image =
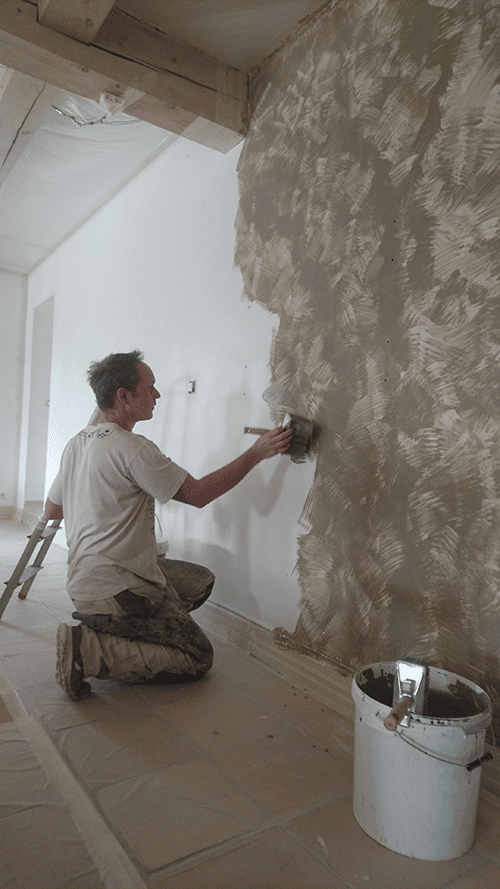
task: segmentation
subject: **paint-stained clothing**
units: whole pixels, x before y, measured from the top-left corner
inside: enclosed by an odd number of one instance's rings
[[[188,613],[206,601],[213,587],[214,576],[207,568],[188,563],[157,558],[154,522],[154,501],[166,502],[176,494],[188,473],[167,458],[152,442],[113,423],[87,427],[70,441],[64,451],[59,472],[47,495],[53,504],[62,505],[68,544],[68,591],[76,607],[74,616],[82,622],[81,650],[85,676],[140,681],[164,674],[194,678],[207,672],[212,665],[213,651],[210,642]]]
[[[167,586],[162,589],[146,583],[103,600],[81,602],[74,600],[77,611],[73,614],[83,625],[81,649],[86,677],[111,678],[129,681],[141,681],[167,674],[185,678],[201,676],[210,670],[213,660],[213,649],[208,639],[188,613],[203,604],[210,594],[214,583],[214,575],[204,567],[181,561],[160,559],[159,564]]]

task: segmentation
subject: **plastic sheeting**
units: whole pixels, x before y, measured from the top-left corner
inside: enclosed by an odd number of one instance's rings
[[[65,803],[55,788],[49,776],[24,737],[23,729],[12,721],[0,723],[0,780],[2,789],[0,803],[0,843],[2,850],[2,861],[0,871],[0,889],[11,889],[30,886],[34,889],[96,889],[105,885],[72,819]]]
[[[124,113],[110,114],[96,102],[66,94],[56,108],[52,108],[15,165],[0,190],[1,213],[0,218],[0,268],[27,274],[66,237],[159,153],[178,138],[167,131],[131,117]]]

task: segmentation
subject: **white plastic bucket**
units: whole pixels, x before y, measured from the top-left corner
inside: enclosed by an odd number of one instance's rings
[[[485,734],[492,717],[490,698],[480,687],[455,674],[429,667],[428,700],[435,702],[429,709],[431,716],[410,715],[410,725],[389,732],[382,723],[392,708],[392,686],[396,670],[395,663],[372,664],[358,672],[352,681],[352,696],[355,702],[355,738],[353,812],[358,823],[367,834],[382,845],[401,854],[423,860],[449,860],[467,853],[473,844],[481,771],[478,761],[484,753]]]

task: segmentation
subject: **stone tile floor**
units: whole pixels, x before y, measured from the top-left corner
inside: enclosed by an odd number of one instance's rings
[[[142,889],[362,889],[500,889],[500,799],[486,790],[481,790],[474,847],[460,859],[444,862],[417,861],[383,848],[360,829],[352,814],[352,725],[233,645],[213,639],[216,655],[214,668],[203,681],[190,685],[136,685],[93,681],[93,698],[77,704],[68,700],[55,681],[55,630],[61,619],[70,622],[71,603],[65,590],[65,551],[54,542],[26,602],[13,596],[0,623],[0,844],[0,889]],[[7,581],[25,545],[27,530],[5,521],[0,524],[0,578]]]

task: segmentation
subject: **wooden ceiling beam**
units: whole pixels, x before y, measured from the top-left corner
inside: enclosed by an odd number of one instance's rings
[[[239,101],[246,100],[248,79],[247,75],[232,67],[223,63],[201,51],[181,43],[167,34],[115,7],[110,12],[93,41],[93,45],[117,56],[153,67],[158,70],[184,76],[201,85],[210,89],[221,92]]]
[[[39,80],[15,71],[10,71],[0,99],[0,185],[2,184],[45,117],[51,105],[59,99],[61,91]]]
[[[38,0],[38,21],[43,25],[85,44],[90,44],[97,33],[114,4],[114,0]]]
[[[195,50],[191,50],[165,36],[160,38],[146,27],[127,16],[119,15],[114,18],[126,45],[122,55],[117,54],[115,40],[106,25],[95,39],[102,42],[102,46],[88,46],[41,24],[37,19],[37,6],[29,0],[3,0],[0,4],[0,64],[9,67],[67,91],[99,102],[107,97],[112,107],[223,152],[228,151],[242,140],[246,132],[247,98],[247,80],[245,75]],[[139,45],[133,52],[134,33]],[[163,39],[164,56],[161,49]]]

